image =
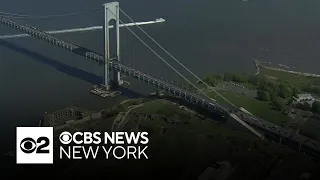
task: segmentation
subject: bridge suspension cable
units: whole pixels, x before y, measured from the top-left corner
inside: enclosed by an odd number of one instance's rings
[[[223,96],[212,87],[205,82],[198,76],[194,73],[182,63],[169,52],[163,47],[142,28],[137,25],[136,25],[143,33],[159,47],[168,55],[173,59],[186,70],[192,75],[199,81],[204,84],[205,84],[205,86],[214,92],[219,96],[225,100],[228,103],[235,108],[237,108],[237,106],[236,106],[232,103],[226,98]],[[119,8],[122,13],[133,23],[135,23],[135,21],[127,14],[120,8]]]
[[[88,13],[93,11],[97,11],[102,9],[100,8],[95,8],[93,9],[88,10],[84,11],[71,13],[66,14],[48,15],[40,16],[36,15],[20,14],[5,12],[1,12],[0,10],[0,16],[3,17],[12,18],[29,19],[46,19],[59,18],[69,16],[73,16]]]
[[[211,90],[214,92],[232,106],[233,108],[238,109],[237,107],[226,98],[219,93],[212,87],[205,82],[188,68],[183,64],[176,58],[164,48],[153,38],[145,31],[140,27],[138,26],[139,29],[151,40],[159,47],[168,55],[173,59],[180,65],[197,79],[204,84]],[[151,48],[145,43],[143,42],[144,45],[148,46],[149,49],[153,52],[164,62],[172,69],[178,74],[191,85],[195,88],[202,94],[206,97],[211,101],[211,98],[194,84],[184,76],[177,70],[173,67],[166,61],[160,56]],[[236,116],[235,114],[231,113],[231,117],[232,117],[246,128],[252,132],[259,137],[263,139],[264,139],[264,136],[258,132],[253,128],[245,122]],[[135,21],[127,14],[120,8],[119,8],[122,13],[133,23],[135,23]],[[139,40],[141,39],[139,37],[135,35]],[[127,29],[131,32],[132,32],[130,28]]]
[[[198,87],[188,79],[175,68],[169,63],[161,56],[154,50],[145,42],[134,32],[128,27],[125,24],[125,26],[129,31],[131,33],[145,46],[154,54],[168,66],[181,77],[196,89],[207,98],[210,100],[212,99],[208,96],[208,95],[201,91],[202,90]],[[114,13],[109,10],[108,11],[116,17],[117,17]],[[124,24],[122,20],[120,18],[119,21]],[[133,23],[135,23],[134,21]]]

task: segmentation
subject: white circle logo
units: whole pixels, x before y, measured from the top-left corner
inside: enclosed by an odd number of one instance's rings
[[[71,133],[64,131],[66,132],[62,132],[59,137],[61,143],[64,144],[68,144],[72,141],[72,137]]]

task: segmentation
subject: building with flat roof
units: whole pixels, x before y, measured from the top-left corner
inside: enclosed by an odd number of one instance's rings
[[[315,101],[315,98],[310,94],[299,94],[295,97],[293,97],[294,100],[299,103],[302,102],[311,102]]]
[[[46,112],[44,116],[44,122],[43,126],[50,126],[54,127],[66,124],[68,121],[73,120],[75,121],[90,117],[91,114],[95,112],[91,111],[73,106],[66,108],[52,112],[48,113]]]

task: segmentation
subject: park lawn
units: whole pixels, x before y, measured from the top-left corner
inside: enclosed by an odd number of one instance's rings
[[[128,99],[123,101],[118,105],[120,106],[124,109],[126,109],[130,106],[135,102],[138,102],[140,100],[138,99]]]
[[[291,121],[290,117],[277,111],[271,110],[270,107],[269,102],[260,101],[256,99],[243,95],[225,91],[219,91],[219,93],[229,100],[232,103],[238,107],[243,107],[256,116],[261,118],[272,123],[279,125],[283,124],[287,124]],[[213,98],[217,100],[217,102],[222,104],[226,104],[226,102],[221,98],[217,96],[214,92],[210,92],[208,95]]]
[[[287,81],[288,82],[292,85],[298,88],[302,88],[301,87],[310,83],[316,83],[316,81],[320,82],[320,78],[303,76],[304,75],[299,75],[286,72],[269,69],[263,68],[261,68],[260,71],[260,75],[265,75],[275,77],[283,81]]]
[[[243,83],[237,83],[243,86],[248,89],[252,90],[257,89],[257,86],[254,85],[247,82]]]
[[[145,103],[143,107],[140,107],[135,110],[138,111],[142,113],[155,114],[156,114],[160,111],[158,110],[162,110],[166,112],[171,112],[178,111],[182,110],[177,106],[174,106],[172,102],[166,100],[160,99],[158,99],[153,101],[147,102]]]

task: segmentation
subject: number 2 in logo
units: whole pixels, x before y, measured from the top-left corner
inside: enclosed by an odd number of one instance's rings
[[[27,154],[33,153],[36,149],[36,153],[49,153],[49,150],[43,148],[49,147],[47,146],[51,143],[50,142],[49,138],[42,136],[37,139],[37,141],[29,137],[27,137],[21,140],[20,147],[21,151]]]

